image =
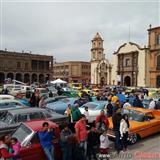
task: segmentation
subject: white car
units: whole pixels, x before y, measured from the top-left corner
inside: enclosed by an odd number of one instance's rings
[[[0,100],[14,100],[16,98],[14,96],[10,95],[0,95]]]
[[[106,101],[96,101],[92,102],[88,102],[80,107],[79,108],[81,113],[84,114],[85,107],[88,107],[89,117],[89,121],[92,122],[93,122],[100,113],[100,111],[105,109],[105,106],[109,103]]]

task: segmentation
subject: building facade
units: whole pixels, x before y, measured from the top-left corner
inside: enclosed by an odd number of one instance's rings
[[[0,50],[0,61],[1,59],[0,66],[0,84],[2,84],[3,83],[5,79],[9,78],[11,79],[15,79],[22,82],[30,84],[30,83],[37,82],[44,83],[52,78],[53,64],[53,56],[41,55],[32,54],[28,53],[10,52],[8,51]]]
[[[148,48],[144,47],[140,47],[139,45],[135,43],[129,42],[130,43],[125,43],[119,47],[117,51],[115,52],[114,52],[112,61],[113,63],[112,81],[114,81],[116,86],[118,83],[119,85],[128,86],[143,86],[141,87],[149,86],[149,80],[148,82],[149,72],[148,60],[149,52]]]
[[[109,62],[105,57],[103,45],[103,40],[98,32],[95,37],[94,37],[92,41],[91,56],[91,84],[102,85],[110,85],[111,83],[111,78],[112,66]]]
[[[91,66],[90,62],[78,61],[69,61],[67,62],[59,63],[55,63],[53,66],[53,79],[57,79],[59,78],[64,80],[68,82],[90,82]]]
[[[150,87],[160,87],[160,27],[151,28],[151,26],[149,30],[148,28],[148,46],[150,50],[149,59],[149,69],[150,67],[149,72],[149,77]]]

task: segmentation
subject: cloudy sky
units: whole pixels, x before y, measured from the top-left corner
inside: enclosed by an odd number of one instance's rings
[[[111,58],[112,53],[122,44],[129,41],[129,34],[130,36],[130,41],[135,42],[143,46],[147,44],[147,31],[150,23],[154,27],[160,25],[160,9],[159,0],[150,2],[145,0],[133,1],[129,0],[121,1],[115,0],[109,1],[105,0],[101,1],[89,1],[82,0],[81,2],[77,0],[71,1],[65,0],[57,2],[53,0],[1,0],[1,49],[4,49],[21,52],[23,50],[27,52],[32,51],[32,53],[41,54],[54,55],[57,61],[78,60],[82,60],[89,61],[90,59],[91,40],[98,31],[102,36],[104,40],[105,56]]]

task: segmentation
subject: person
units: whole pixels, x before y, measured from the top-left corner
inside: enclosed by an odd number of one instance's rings
[[[63,156],[63,160],[71,160],[72,158],[72,142],[73,134],[71,130],[69,128],[67,123],[66,125],[65,123],[64,128],[61,132],[60,134],[60,138],[62,150]]]
[[[133,107],[138,107],[143,108],[143,105],[141,100],[139,98],[137,94],[135,98],[133,101]]]
[[[116,94],[114,94],[111,99],[112,102],[115,103],[118,101],[118,96],[117,98]]]
[[[44,97],[42,95],[39,102],[39,107],[41,108],[45,108],[46,106],[46,102],[45,104]]]
[[[44,122],[42,125],[42,127],[43,127],[41,131],[38,132],[38,135],[40,142],[41,145],[48,160],[54,160],[54,147],[52,141],[53,141],[54,133],[54,129],[52,129],[49,127],[49,123],[48,122]]]
[[[156,110],[160,110],[160,97],[156,103],[155,108]]]
[[[102,159],[107,158],[108,151],[109,147],[109,140],[107,135],[107,131],[105,129],[102,134],[100,136],[100,152],[99,156],[100,160],[102,158],[104,158]]]
[[[110,99],[109,101],[108,99],[108,103],[106,107],[107,115],[109,117],[111,117],[113,113],[113,106]]]
[[[36,99],[35,92],[33,92],[31,97],[29,101],[31,106],[32,107],[36,107]]]
[[[123,108],[130,107],[132,105],[129,103],[129,99],[128,98],[124,104],[123,103]]]
[[[66,107],[65,114],[67,115],[68,119],[68,121],[69,123],[73,121],[71,113],[71,104],[68,104],[67,109]]]
[[[79,159],[82,160],[86,160],[87,148],[87,133],[86,122],[86,118],[84,114],[82,114],[80,120],[77,121],[75,125],[76,136],[78,144],[78,147],[80,151],[79,155]]]
[[[75,107],[73,107],[71,112],[73,120],[73,122],[75,122],[79,120],[81,116],[81,113],[79,109],[79,104],[77,103],[76,102]]]
[[[3,159],[7,159],[15,157],[14,156],[14,154],[9,152],[9,150],[10,140],[11,140],[9,135],[6,135],[2,137],[0,141],[0,158]]]
[[[149,104],[149,109],[155,109],[156,103],[152,98]]]
[[[88,125],[89,118],[89,114],[88,107],[86,105],[83,113],[86,117],[86,122]]]
[[[113,130],[115,134],[115,150],[116,148],[118,155],[121,149],[122,151],[122,144],[120,138],[120,131],[119,130],[120,126],[120,122],[122,117],[121,113],[121,109],[119,108],[120,109],[117,108],[114,112],[112,118],[113,126]]]
[[[96,154],[97,148],[99,144],[99,140],[98,135],[94,126],[91,126],[91,128],[88,133],[88,139],[87,137],[88,146],[87,144],[88,148],[87,146],[88,152],[88,159],[91,160],[93,154],[93,158],[96,160],[97,160]]]
[[[125,113],[122,117],[121,121],[120,122],[120,139],[122,140],[123,150],[126,151],[127,150],[128,140],[128,135],[130,124],[129,125],[128,115],[126,114]]]
[[[96,118],[96,122],[95,120],[97,132],[101,133],[103,129],[104,130],[107,130],[109,126],[109,122],[107,116],[105,114],[104,110],[101,110],[100,115],[99,114]]]
[[[17,138],[13,137],[11,139],[11,144],[13,151],[13,153],[15,157],[12,159],[17,160],[21,160],[20,155],[20,150],[21,146],[19,140],[18,142]]]
[[[49,91],[49,97],[53,97],[53,95],[52,91]]]

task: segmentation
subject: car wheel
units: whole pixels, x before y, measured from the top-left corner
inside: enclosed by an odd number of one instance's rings
[[[134,133],[129,136],[129,140],[130,144],[135,144],[138,140],[138,135],[135,133]]]

